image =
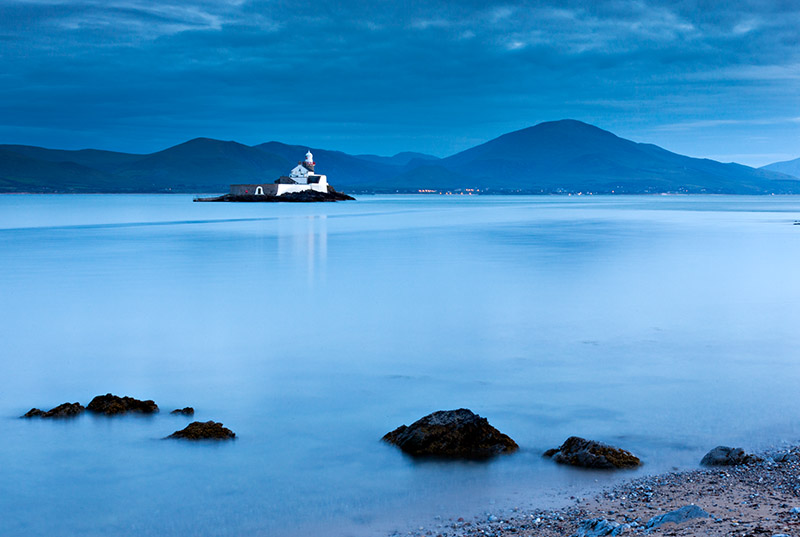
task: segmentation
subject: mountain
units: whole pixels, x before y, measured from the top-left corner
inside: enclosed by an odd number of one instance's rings
[[[357,158],[381,164],[386,164],[394,166],[406,166],[415,162],[423,163],[426,161],[436,161],[440,159],[432,155],[414,152],[401,152],[389,157],[368,154],[356,155]]]
[[[293,167],[290,161],[278,155],[264,152],[252,147],[230,141],[222,141],[205,138],[197,138],[159,152],[143,156],[118,168],[116,173],[127,181],[141,190],[158,191],[168,190],[185,191],[208,191],[227,190],[228,185],[234,183],[257,183],[270,182]]]
[[[155,153],[142,155],[93,150],[68,151],[17,145],[0,145],[0,192],[226,192],[229,184],[270,182],[289,171],[310,149],[314,154],[320,172],[327,174],[331,183],[339,189],[380,192],[411,192],[423,189],[477,188],[491,192],[551,193],[560,192],[634,193],[667,192],[749,194],[782,193],[800,193],[800,179],[769,169],[781,163],[759,169],[678,155],[651,144],[636,143],[575,119],[543,123],[507,134],[443,159],[420,153],[406,152],[387,157],[372,155],[350,155],[339,151],[273,142],[250,146],[231,141],[198,138]]]
[[[583,122],[571,120],[544,123],[507,134],[442,160],[441,164],[451,170],[474,179],[474,183],[487,188],[518,188],[530,191],[551,192],[561,190],[576,190],[600,192],[705,192],[737,194],[800,191],[800,183],[790,177],[735,164],[724,164],[712,160],[692,158],[673,153],[654,145],[633,142]]]
[[[94,191],[125,191],[120,189],[118,179],[111,174],[72,162],[55,162],[31,157],[0,147],[0,192],[61,192],[84,191],[89,184]]]
[[[143,155],[131,154],[91,149],[71,151],[67,150],[46,149],[41,147],[18,145],[4,145],[3,149],[34,159],[57,163],[70,162],[86,167],[113,173],[119,167],[143,157]]]
[[[800,178],[800,158],[793,160],[778,162],[764,166],[759,169],[776,172],[790,175],[797,178]]]

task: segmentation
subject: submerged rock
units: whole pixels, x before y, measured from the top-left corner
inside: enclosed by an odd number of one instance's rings
[[[86,408],[92,412],[108,415],[114,415],[127,413],[131,412],[135,413],[150,414],[158,412],[159,409],[155,402],[151,400],[142,401],[128,396],[122,397],[109,394],[95,397]]]
[[[687,505],[676,510],[651,518],[646,524],[646,529],[650,530],[667,523],[680,524],[689,520],[697,518],[705,518],[710,517],[710,514],[701,508],[693,504]]]
[[[544,456],[553,458],[555,462],[588,468],[609,469],[631,468],[641,465],[640,459],[628,451],[599,442],[573,436],[567,439],[559,448],[551,449],[545,452]]]
[[[754,463],[762,461],[762,459],[752,454],[748,454],[741,448],[732,448],[725,446],[717,446],[706,454],[701,461],[701,465],[708,466],[731,466]]]
[[[576,533],[570,537],[593,537],[616,536],[625,532],[630,528],[630,524],[622,524],[613,521],[609,521],[605,519],[596,518],[592,519],[583,520]]]
[[[170,414],[175,415],[179,415],[177,414],[183,415],[190,416],[194,414],[194,410],[193,407],[186,407],[182,409],[176,409],[170,412]]]
[[[74,417],[82,413],[85,409],[80,403],[77,402],[73,403],[64,403],[46,412],[37,408],[33,408],[21,417],[28,418],[36,417],[47,418],[65,418]]]
[[[235,434],[229,429],[224,427],[222,423],[210,421],[207,422],[193,422],[185,428],[170,435],[165,438],[174,438],[192,440],[204,440],[208,439],[215,440],[235,439]]]
[[[435,456],[451,458],[482,459],[503,453],[510,453],[517,450],[518,446],[513,440],[490,425],[487,420],[467,409],[438,411],[424,417],[409,426],[403,425],[383,437],[383,441],[396,445],[409,454],[415,456]]]

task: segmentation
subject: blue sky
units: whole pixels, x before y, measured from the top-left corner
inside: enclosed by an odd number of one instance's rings
[[[63,148],[91,147],[149,153],[200,135],[252,144],[274,140],[359,153],[391,154],[408,149],[445,156],[504,133],[549,120],[574,117],[638,141],[652,142],[679,153],[758,165],[800,156],[800,1],[664,1],[528,2],[342,1],[338,2],[207,0],[0,0],[0,143],[21,143]]]

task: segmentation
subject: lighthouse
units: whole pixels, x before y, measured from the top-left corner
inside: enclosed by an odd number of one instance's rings
[[[314,170],[314,166],[313,155],[310,150],[308,150],[305,157],[305,161],[302,164],[308,171],[313,172]]]
[[[281,176],[274,183],[252,184],[239,184],[231,185],[230,194],[235,195],[262,195],[279,196],[286,193],[296,193],[311,190],[323,193],[328,193],[327,175],[315,173],[313,155],[310,150],[306,153],[304,161],[298,162],[297,166],[290,171],[288,176]]]

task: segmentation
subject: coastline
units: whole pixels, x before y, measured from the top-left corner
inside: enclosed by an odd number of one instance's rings
[[[760,453],[764,461],[738,466],[716,466],[637,477],[592,493],[587,497],[570,497],[570,505],[555,509],[523,509],[513,508],[476,517],[438,520],[436,524],[411,531],[390,533],[391,537],[409,536],[462,537],[492,536],[497,537],[526,536],[532,537],[625,535],[716,536],[779,536],[796,535],[800,528],[800,446]],[[659,526],[648,528],[647,523],[653,518],[694,504],[710,516],[692,518],[680,523],[667,522]],[[600,529],[589,530],[587,522],[594,519],[608,522],[599,524]]]

